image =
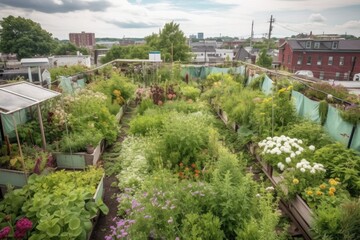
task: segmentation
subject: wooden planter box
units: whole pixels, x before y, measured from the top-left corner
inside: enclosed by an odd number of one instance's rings
[[[302,228],[306,234],[306,239],[311,239],[311,230],[310,232],[312,221],[313,223],[313,217],[311,209],[309,207],[301,197],[297,195],[296,198],[291,201],[288,205],[289,210],[294,217],[298,223]]]
[[[99,200],[103,200],[104,192],[104,180],[105,174],[104,174],[101,179],[99,183],[95,193],[93,197],[93,201],[96,202]],[[93,226],[91,230],[87,234],[87,238],[88,240],[90,239],[93,232],[93,230],[96,225],[100,215],[100,211],[98,211],[96,216],[92,219],[91,220]]]
[[[58,168],[69,169],[84,169],[89,165],[96,165],[105,147],[104,141],[102,140],[95,148],[93,153],[89,154],[85,152],[80,152],[71,154],[69,153],[65,153],[57,152],[53,153],[53,155],[56,161],[57,165]]]
[[[27,179],[30,174],[30,173],[22,171],[15,170],[1,169],[0,170],[0,185],[5,185],[3,186],[10,185],[17,187],[21,187],[23,186],[27,183]]]

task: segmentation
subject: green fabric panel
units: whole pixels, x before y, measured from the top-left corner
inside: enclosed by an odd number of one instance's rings
[[[215,73],[220,73],[227,74],[229,72],[229,68],[225,68],[214,67],[210,69],[212,70],[211,71],[212,75],[213,73],[217,74]]]
[[[360,153],[360,123],[358,124],[353,137],[352,142],[350,147],[355,150],[359,151]]]
[[[262,85],[262,91],[267,95],[271,94],[272,92],[273,81],[266,75]]]
[[[311,100],[305,96],[304,95],[303,113],[303,117],[304,117],[313,121],[313,122],[320,123],[319,108],[319,102]]]
[[[326,121],[324,126],[330,135],[332,137],[337,141],[343,143],[346,147],[348,144],[351,133],[353,125],[343,120],[340,115],[338,110],[335,108],[329,105],[327,117]]]
[[[16,136],[13,122],[12,114],[4,115],[6,114],[1,114],[3,126],[4,126],[4,134],[9,136],[11,138]],[[23,109],[14,113],[13,114],[15,119],[16,125],[20,125],[26,123],[28,119],[27,118],[26,113],[27,109]]]
[[[73,92],[73,88],[71,82],[71,78],[67,78],[62,76],[60,76],[60,85],[59,83],[60,88],[65,92],[63,93],[72,94]]]
[[[295,106],[297,114],[300,116],[303,116],[304,102],[304,95],[301,93],[293,90],[292,93],[292,98],[294,101]]]
[[[81,79],[77,80],[77,82],[78,86],[82,89],[85,88],[86,84],[85,85],[85,80],[84,79]]]

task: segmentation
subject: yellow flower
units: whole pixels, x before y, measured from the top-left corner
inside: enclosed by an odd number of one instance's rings
[[[324,192],[318,191],[317,190],[316,195],[320,196],[324,194],[322,193]]]
[[[306,194],[310,196],[314,193],[310,190],[309,190],[305,192],[307,193]]]
[[[285,88],[283,88],[279,90],[278,93],[281,93],[286,91],[288,89]]]
[[[293,86],[291,85],[289,86],[288,86],[287,90],[289,91],[293,89]]]
[[[326,188],[326,184],[321,184],[320,187],[320,189],[325,189]]]
[[[338,182],[334,179],[333,178],[329,179],[329,181],[330,185],[334,186],[338,184]]]
[[[329,192],[334,192],[332,193],[336,192],[336,188],[334,187],[330,187],[329,190]]]
[[[328,193],[329,196],[334,196],[334,192],[330,191]]]
[[[293,179],[293,184],[295,184],[295,185],[299,183],[299,180],[296,178]]]

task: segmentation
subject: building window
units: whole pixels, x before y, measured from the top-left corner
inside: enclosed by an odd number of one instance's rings
[[[318,56],[317,65],[321,65],[322,63],[322,56],[318,55],[320,56]]]
[[[344,64],[344,57],[340,57],[339,64],[341,66],[345,65]]]
[[[328,65],[332,65],[333,63],[333,56],[329,56],[328,61]]]
[[[313,57],[309,56],[307,58],[307,65],[311,65],[312,58]]]
[[[350,80],[348,79],[349,75],[348,73],[344,73],[344,80]]]
[[[351,59],[351,63],[354,63],[355,59],[354,55]]]
[[[320,42],[315,42],[314,44],[314,48],[317,49],[321,48],[320,47]]]
[[[323,80],[324,78],[324,71],[320,71],[319,79]]]
[[[335,80],[339,80],[340,76],[340,73],[338,72],[336,72],[335,76]]]
[[[290,64],[290,55],[288,55],[288,64]]]
[[[297,65],[301,65],[302,63],[302,56],[298,56]]]
[[[311,41],[307,41],[306,44],[306,48],[311,48]]]
[[[337,49],[338,47],[338,42],[333,42],[332,45],[332,49]]]

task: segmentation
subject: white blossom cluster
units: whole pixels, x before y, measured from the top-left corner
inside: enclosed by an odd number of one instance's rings
[[[301,172],[306,173],[304,172],[308,171],[312,174],[315,174],[317,172],[324,172],[326,171],[323,165],[319,163],[314,163],[312,167],[311,164],[311,163],[305,159],[302,159],[301,161],[296,164],[296,168],[300,170]]]
[[[258,145],[262,148],[263,148],[263,154],[271,154],[282,155],[280,154],[285,153],[289,154],[290,158],[293,158],[297,156],[295,155],[300,155],[304,150],[304,148],[300,145],[304,143],[303,142],[303,141],[296,138],[292,138],[282,135],[283,136],[268,137],[260,142],[259,143]]]
[[[305,150],[303,146],[303,141],[296,138],[292,138],[282,135],[283,136],[268,137],[260,142],[258,143],[259,147],[263,149],[262,154],[279,155],[284,156],[284,162],[289,166],[297,156],[301,154]],[[304,159],[296,165],[302,166],[303,163],[305,167],[300,167],[300,169],[308,169],[311,173],[315,173],[317,171],[326,171],[321,164],[315,164],[311,167],[309,162]],[[277,162],[277,166],[279,170],[284,171],[286,166],[283,162]],[[315,151],[315,147],[313,145],[309,146],[309,151]],[[306,165],[305,163],[309,163]]]

